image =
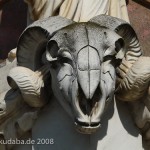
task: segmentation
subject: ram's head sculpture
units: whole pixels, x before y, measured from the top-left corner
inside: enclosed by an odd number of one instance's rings
[[[134,82],[138,82],[138,77],[140,78],[139,72],[137,66],[140,66],[139,58],[142,54],[136,34],[132,27],[124,21],[110,16],[100,15],[85,23],[76,23],[61,17],[54,17],[44,20],[35,22],[24,31],[20,38],[17,49],[17,55],[18,67],[11,70],[8,76],[8,81],[11,87],[15,89],[19,88],[25,101],[32,107],[43,107],[51,97],[46,96],[46,93],[50,93],[51,88],[56,98],[68,113],[74,121],[77,130],[83,133],[90,134],[96,131],[100,126],[102,117],[106,104],[113,99],[115,90],[121,95],[117,95],[118,99],[129,101],[136,100],[143,96],[144,93],[148,87],[149,77],[147,76],[143,79],[145,87],[142,84],[140,89],[139,86],[134,86]],[[133,88],[135,95],[131,94]],[[46,97],[50,98],[47,101]]]

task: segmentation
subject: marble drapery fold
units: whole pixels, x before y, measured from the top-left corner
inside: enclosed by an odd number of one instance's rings
[[[119,18],[129,22],[128,14],[127,11],[126,4],[125,0],[80,0],[25,0],[26,3],[27,1],[29,8],[29,12],[31,20],[33,21],[51,16],[59,15],[66,18],[71,19],[77,22],[86,22],[92,18],[93,17],[102,14],[104,14]]]

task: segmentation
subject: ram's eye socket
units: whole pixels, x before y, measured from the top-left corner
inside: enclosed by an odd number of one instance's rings
[[[58,58],[59,61],[63,63],[67,63],[72,64],[73,59],[70,53],[66,51],[61,51],[63,52],[59,51]]]
[[[117,53],[124,47],[124,43],[123,39],[119,38],[121,39],[118,39],[115,43],[115,50]]]
[[[109,56],[105,56],[103,60],[103,62],[107,62],[107,61],[113,65],[115,67],[117,67],[121,64],[122,60],[120,59],[115,59],[117,58],[113,55],[107,55]]]
[[[47,43],[46,52],[46,57],[48,61],[53,62],[57,60],[58,52],[59,48],[56,41],[52,40],[53,41],[49,41],[48,45]]]
[[[119,39],[112,45],[108,47],[104,53],[104,61],[110,60],[114,61],[113,60],[117,61],[118,60],[120,62],[119,58],[120,59],[122,59],[124,56],[124,49],[123,51],[124,47],[124,43],[123,39],[119,38],[121,39]]]
[[[115,50],[115,45],[110,45],[112,46],[108,47],[104,53],[104,57],[116,55],[117,52]]]
[[[115,50],[115,44],[110,46],[105,50],[104,55],[103,62],[110,60],[112,60],[110,61],[114,60],[117,53]]]
[[[69,63],[69,65],[71,61],[73,61],[66,57],[59,56],[58,59],[59,62],[64,63]]]
[[[110,60],[113,61],[115,59],[115,55],[108,55],[103,58],[103,62]]]

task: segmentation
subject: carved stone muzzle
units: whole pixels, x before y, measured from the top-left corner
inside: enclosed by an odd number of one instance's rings
[[[96,130],[100,125],[100,121],[99,119],[102,112],[103,111],[105,102],[103,103],[101,99],[103,97],[102,95],[102,91],[100,87],[101,69],[101,62],[99,54],[96,49],[90,46],[86,46],[79,51],[77,57],[77,74],[78,90],[77,94],[78,94],[76,102],[74,106],[77,110],[79,113],[76,117],[76,122],[77,128],[81,133],[83,128],[79,127],[78,125],[84,126],[84,130],[87,129],[86,133],[89,133],[94,132],[93,130]],[[92,128],[94,129],[92,130],[90,128]]]

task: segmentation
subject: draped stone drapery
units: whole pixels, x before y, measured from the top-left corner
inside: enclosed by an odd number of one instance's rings
[[[128,22],[129,22],[128,14],[127,11],[126,4],[125,0],[25,0],[26,3],[27,1],[29,8],[29,13],[31,21],[33,21],[51,16],[59,15],[73,20],[77,22],[86,22],[92,18],[93,17],[102,14],[104,14],[116,17],[124,20]]]

